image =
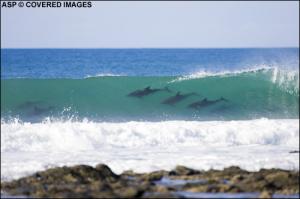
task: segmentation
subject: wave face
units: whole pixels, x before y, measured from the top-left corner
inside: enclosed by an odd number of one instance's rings
[[[78,119],[88,118],[89,120],[104,121],[128,121],[132,120],[139,121],[184,120],[225,120],[252,119],[264,117],[271,118],[299,118],[299,73],[287,74],[275,69],[259,69],[251,71],[202,76],[170,77],[130,77],[118,76],[100,77],[81,79],[17,79],[1,80],[1,112],[4,119],[17,118],[26,121],[40,121],[48,117],[53,118],[68,119],[72,117]],[[163,88],[167,87],[169,91],[164,90],[142,97],[131,97],[127,95],[136,90],[142,90],[148,86],[155,88]],[[198,95],[191,95],[180,101],[171,105],[161,103],[166,99],[175,95],[179,90],[181,94],[196,93]],[[206,99],[211,103],[204,103],[200,106],[192,108],[187,107],[192,103]],[[228,101],[213,101],[223,97]]]

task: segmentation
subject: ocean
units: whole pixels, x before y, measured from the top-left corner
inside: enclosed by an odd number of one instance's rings
[[[173,169],[178,163],[198,169],[222,168],[234,165],[250,170],[265,168],[299,169],[299,156],[288,152],[299,149],[299,48],[242,48],[240,49],[1,49],[1,180],[15,179],[49,167],[65,165],[82,164],[96,165],[101,162],[107,164],[117,173],[130,169],[141,172],[162,169]]]

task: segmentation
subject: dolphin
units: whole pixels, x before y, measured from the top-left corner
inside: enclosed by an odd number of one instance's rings
[[[149,85],[148,87],[147,87],[142,90],[137,90],[132,92],[127,95],[127,96],[134,97],[142,98],[142,97],[155,93],[159,91],[163,91],[172,92],[167,88],[169,87],[166,87],[162,89],[151,89]]]
[[[30,115],[35,115],[35,116],[43,114],[48,112],[54,109],[56,107],[52,106],[49,106],[45,108],[42,108],[35,106],[34,105],[33,110]]]
[[[31,108],[37,105],[42,103],[42,101],[27,101],[17,106],[18,109],[24,109]]]
[[[188,105],[188,108],[192,108],[197,109],[203,107],[211,106],[212,105],[222,101],[226,101],[227,102],[228,100],[222,97],[216,100],[207,100],[207,98],[202,99],[204,100],[197,101]]]
[[[174,105],[174,104],[179,102],[180,101],[181,101],[186,98],[193,95],[197,95],[199,94],[192,92],[193,93],[181,94],[179,93],[181,92],[177,92],[176,95],[168,98],[163,101],[162,104],[165,104]]]

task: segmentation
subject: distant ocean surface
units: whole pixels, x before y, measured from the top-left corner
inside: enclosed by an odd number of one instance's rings
[[[299,169],[299,159],[293,154],[288,154],[288,150],[297,150],[299,143],[299,48],[274,48],[258,49],[249,49],[1,49],[1,157],[1,179],[6,180],[18,177],[49,166],[82,163],[94,165],[102,161],[120,172],[126,169],[141,171],[171,168],[179,163],[200,169],[221,168],[235,164],[250,170],[275,167],[289,169]],[[183,158],[174,161],[178,155]],[[50,158],[44,159],[46,153]]]
[[[73,79],[81,79],[89,77],[106,76],[172,76],[192,75],[201,72],[216,72],[246,70],[267,67],[279,68],[288,70],[298,69],[299,63],[299,48],[280,48],[258,49],[251,49],[1,49],[1,75],[2,79],[13,79],[18,78],[37,79],[54,79],[58,78]]]

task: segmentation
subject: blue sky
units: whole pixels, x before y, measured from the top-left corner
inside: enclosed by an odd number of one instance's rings
[[[195,48],[234,47],[299,47],[299,2],[252,2],[93,2],[93,8],[1,8],[1,42],[2,48],[160,48],[191,47]]]

